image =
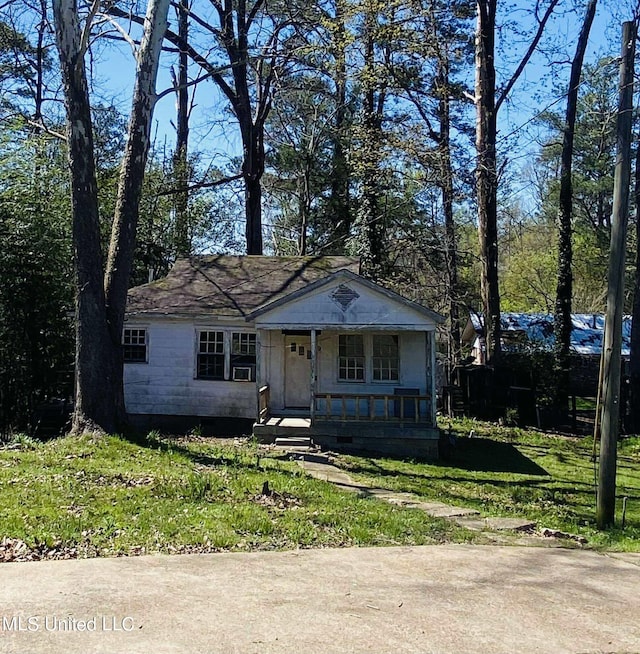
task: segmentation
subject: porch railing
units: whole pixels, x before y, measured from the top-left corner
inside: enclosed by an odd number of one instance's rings
[[[356,394],[342,394],[316,393],[314,397],[316,420],[371,421],[432,423],[432,404],[430,395]]]
[[[258,389],[259,407],[259,422],[266,422],[269,416],[270,394],[270,390],[268,385],[264,385]]]

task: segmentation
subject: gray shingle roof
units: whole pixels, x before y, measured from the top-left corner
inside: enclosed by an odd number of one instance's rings
[[[295,257],[207,255],[178,260],[167,276],[156,281],[131,289],[128,294],[127,313],[131,315],[204,314],[244,317],[265,303],[274,301],[342,269],[358,273],[360,266],[358,257],[329,256]]]

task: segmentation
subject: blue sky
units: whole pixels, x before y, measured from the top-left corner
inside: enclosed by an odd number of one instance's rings
[[[559,46],[561,52],[554,55],[555,60],[564,62],[559,66],[550,67],[547,56],[536,54],[523,73],[508,102],[502,106],[499,117],[500,138],[507,147],[512,161],[528,162],[537,135],[534,117],[549,106],[564,111],[563,96],[566,78],[582,16],[566,12],[554,18],[545,41],[545,47]],[[203,150],[215,161],[217,166],[223,167],[230,157],[240,153],[240,143],[237,127],[229,113],[228,105],[220,95],[214,83],[207,80],[197,88],[191,126],[191,149]],[[133,58],[130,47],[124,43],[116,48],[111,40],[108,55],[99,56],[94,68],[94,78],[105,101],[113,101],[124,114],[129,112],[134,74]],[[622,17],[614,17],[601,0],[591,33],[587,58],[591,63],[606,54],[620,54],[620,20],[629,18],[631,14],[624,7],[633,3],[627,0],[615,4]],[[175,119],[175,95],[169,94],[159,101],[155,109],[154,130],[157,146],[171,148],[176,136],[170,122]],[[498,81],[504,81],[514,70],[525,44],[516,42],[513,31],[505,30],[498,34],[498,54],[497,59]],[[172,55],[163,55],[157,91],[162,92],[171,85],[169,67],[173,64]],[[515,2],[514,20],[519,20],[532,3],[526,0]],[[468,73],[472,84],[473,71]]]

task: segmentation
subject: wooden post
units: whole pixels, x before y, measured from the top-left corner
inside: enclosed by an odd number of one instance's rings
[[[623,27],[619,90],[619,104],[617,118],[617,151],[615,172],[607,302],[605,321],[605,333],[602,353],[604,368],[602,396],[603,400],[596,519],[598,527],[602,529],[613,525],[615,520],[615,501],[617,442],[619,432],[622,317],[624,298],[624,271],[631,165],[631,138],[634,64],[636,30],[634,22],[624,22]]]
[[[310,376],[311,374],[310,383],[310,421],[312,425],[315,417],[316,390],[317,368],[317,333],[315,329],[311,329],[311,369]]]
[[[255,378],[256,390],[257,412],[257,423],[261,422],[261,411],[260,390],[263,385],[262,378],[262,372],[263,368],[261,360],[262,353],[261,342],[262,335],[261,330],[257,329],[256,332],[256,359]]]
[[[435,331],[425,331],[426,365],[426,395],[430,397],[431,401],[427,401],[426,412],[431,415],[426,416],[431,424],[435,427],[436,403],[436,390],[435,386],[436,378],[436,356]]]

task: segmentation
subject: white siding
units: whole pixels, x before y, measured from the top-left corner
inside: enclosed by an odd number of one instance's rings
[[[195,325],[193,321],[164,319],[142,323],[127,321],[126,328],[146,328],[148,340],[148,364],[124,364],[125,403],[128,413],[137,414],[256,418],[256,385],[252,382],[216,381],[195,379],[196,365],[196,339],[197,329],[205,329],[229,331],[246,331],[252,329],[245,323],[236,327],[227,322],[223,324],[209,323]]]
[[[257,386],[269,384],[271,411],[281,411],[285,405],[285,359],[283,330],[319,330],[316,393],[355,394],[394,394],[395,388],[416,388],[421,395],[432,393],[425,333],[432,337],[436,326],[433,318],[403,303],[353,280],[337,280],[335,284],[328,285],[293,300],[258,317],[255,326],[258,336]],[[133,319],[126,322],[126,328],[147,328],[148,364],[125,364],[124,378],[126,407],[130,414],[255,418],[257,414],[257,392],[256,383],[196,379],[197,330],[223,331],[228,334],[234,331],[254,331],[254,326],[243,321],[216,320],[201,316],[195,319],[164,317],[154,317],[145,322]],[[366,373],[364,382],[342,382],[338,380],[338,333],[359,330],[365,337]],[[399,380],[379,382],[372,379],[371,340],[374,333],[394,333],[399,335]],[[357,298],[345,309],[330,296],[341,283],[358,293]]]
[[[328,285],[257,317],[256,327],[273,328],[278,326],[291,329],[334,327],[353,328],[372,328],[400,330],[435,330],[435,323],[432,319],[402,302],[394,300],[359,283],[350,280]],[[345,310],[330,296],[342,284],[355,291],[359,296]]]

